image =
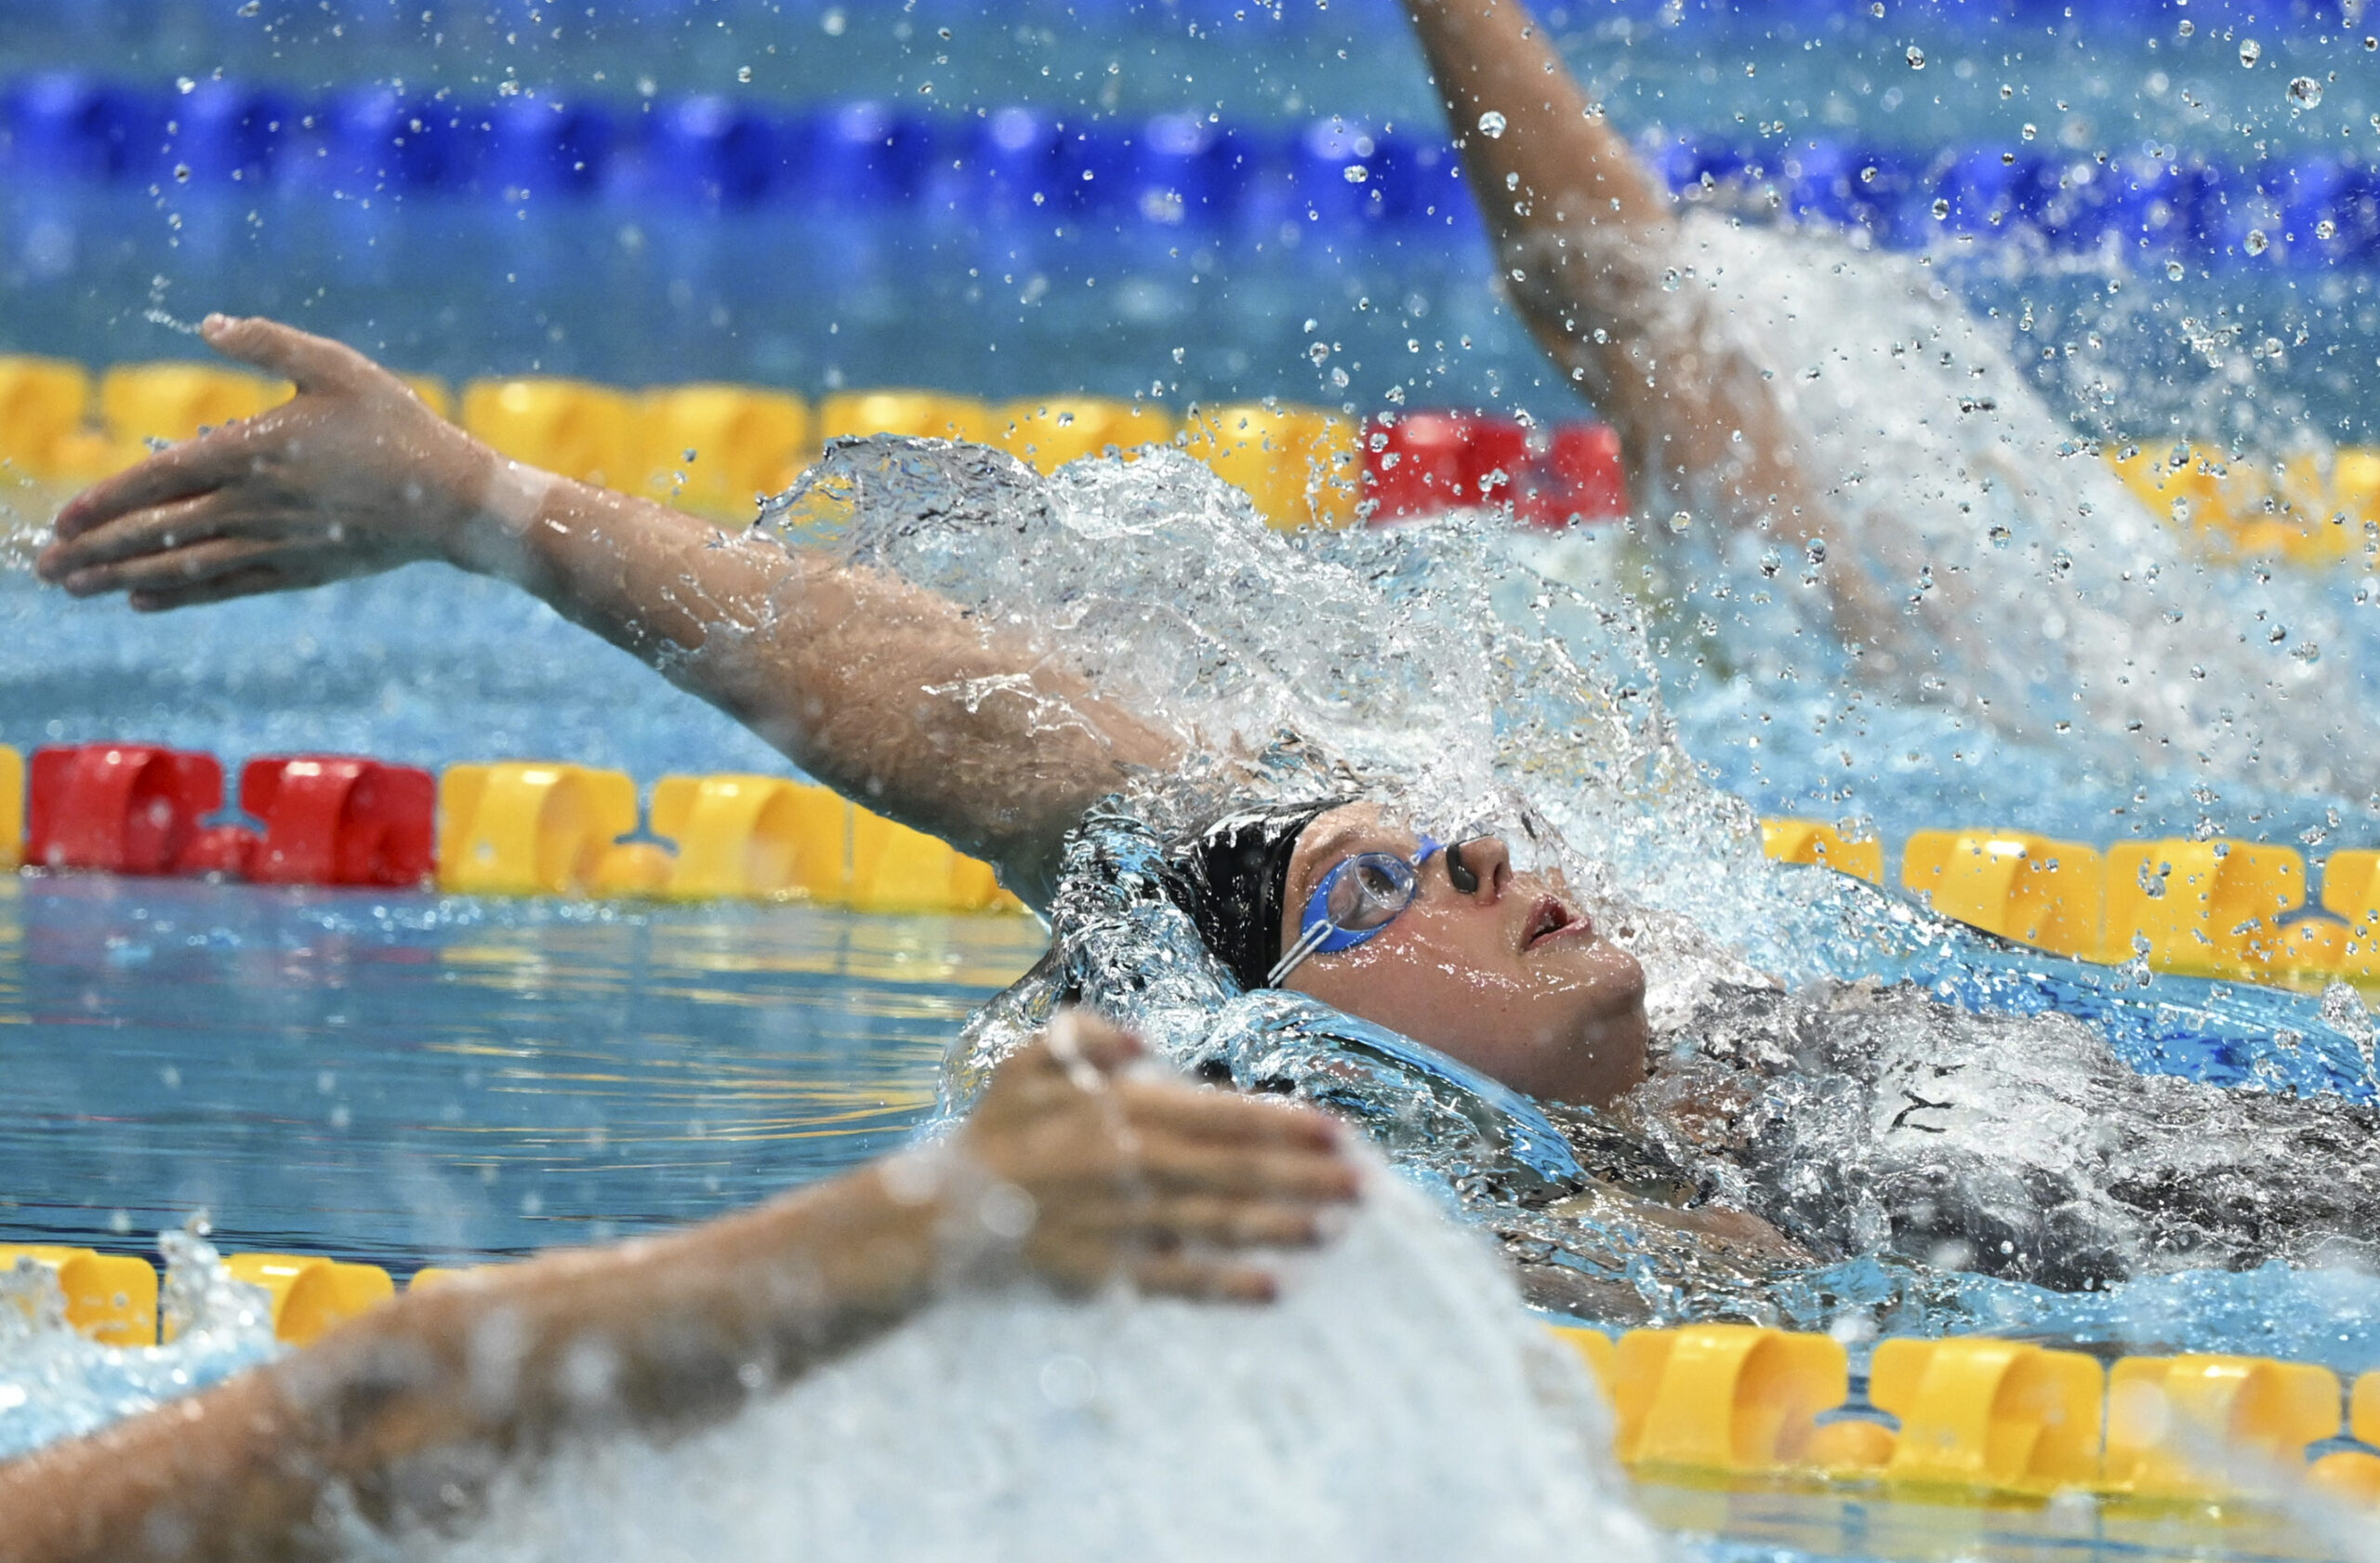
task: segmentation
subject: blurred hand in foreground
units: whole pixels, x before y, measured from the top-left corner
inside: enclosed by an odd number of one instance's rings
[[[1238,1251],[1309,1245],[1328,1236],[1335,1211],[1358,1194],[1358,1172],[1341,1151],[1342,1131],[1313,1107],[1196,1086],[1174,1076],[1132,1068],[1143,1050],[1131,1037],[1086,1011],[1062,1012],[1044,1038],[1003,1065],[951,1146],[956,1160],[980,1169],[990,1180],[967,1193],[977,1227],[1015,1234],[1025,1263],[1062,1286],[1081,1290],[1121,1279],[1147,1291],[1255,1301],[1274,1295],[1274,1276]],[[892,1162],[886,1176],[898,1188],[902,1168]]]

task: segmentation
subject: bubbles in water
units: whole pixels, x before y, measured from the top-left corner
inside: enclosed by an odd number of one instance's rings
[[[2239,56],[2241,65],[2246,68],[2254,68],[2260,59],[2262,51],[2260,44],[2253,38],[2244,38],[2240,42]]]
[[[1906,51],[1907,63],[1913,70],[1921,70],[1925,67],[1926,58],[1921,47],[1912,44]]]
[[[2318,221],[2315,230],[2316,236],[2322,240],[2328,240],[2335,236],[2337,230],[2335,222],[2332,219],[2324,218]]]
[[[2269,245],[2269,238],[2262,229],[2252,229],[2244,238],[2243,246],[2250,256],[2260,256],[2266,252]]]
[[[2165,271],[2169,280],[2181,281],[2186,275],[2186,267],[2179,259],[2169,259],[2165,264]]]
[[[1951,207],[1947,198],[1937,198],[1932,205],[1932,214],[1937,220],[1946,219]]]
[[[1352,164],[1343,168],[1343,177],[1350,184],[1362,184],[1368,180],[1368,171],[1366,166],[1359,164]]]
[[[1478,117],[1477,126],[1480,132],[1490,139],[1500,139],[1507,126],[1507,119],[1501,113],[1488,109]]]
[[[2296,106],[2303,109],[2310,109],[2320,106],[2323,97],[2323,86],[2318,80],[2309,76],[2299,76],[2293,79],[2288,86],[2288,96]]]

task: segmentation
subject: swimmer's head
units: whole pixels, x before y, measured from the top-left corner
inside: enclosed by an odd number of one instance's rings
[[[1608,1104],[1645,1078],[1649,1042],[1642,969],[1633,956],[1609,942],[1557,879],[1514,869],[1505,841],[1494,835],[1474,836],[1431,852],[1424,838],[1378,803],[1337,798],[1233,815],[1178,842],[1170,854],[1176,893],[1212,951],[1250,988],[1263,986],[1284,949],[1297,948],[1315,894],[1334,868],[1367,852],[1389,854],[1417,865],[1411,902],[1360,944],[1307,955],[1281,984],[1430,1045],[1508,1085],[1541,1098],[1592,1106]]]
[[[1267,975],[1280,957],[1285,889],[1294,851],[1303,830],[1320,815],[1353,801],[1343,796],[1234,811],[1177,840],[1167,853],[1169,894],[1191,917],[1210,952],[1249,990],[1267,986]]]

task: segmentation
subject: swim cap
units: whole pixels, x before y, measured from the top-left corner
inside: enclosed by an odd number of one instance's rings
[[[1167,894],[1191,917],[1210,952],[1233,974],[1245,990],[1261,989],[1279,957],[1287,879],[1296,844],[1304,828],[1321,815],[1357,800],[1344,796],[1232,812],[1173,841],[1166,850],[1164,878]]]

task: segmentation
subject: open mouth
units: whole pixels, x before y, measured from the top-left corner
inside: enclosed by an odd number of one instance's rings
[[[1533,907],[1524,931],[1524,950],[1533,949],[1546,939],[1571,934],[1591,932],[1591,924],[1581,916],[1575,914],[1558,899],[1549,895],[1540,898]]]

